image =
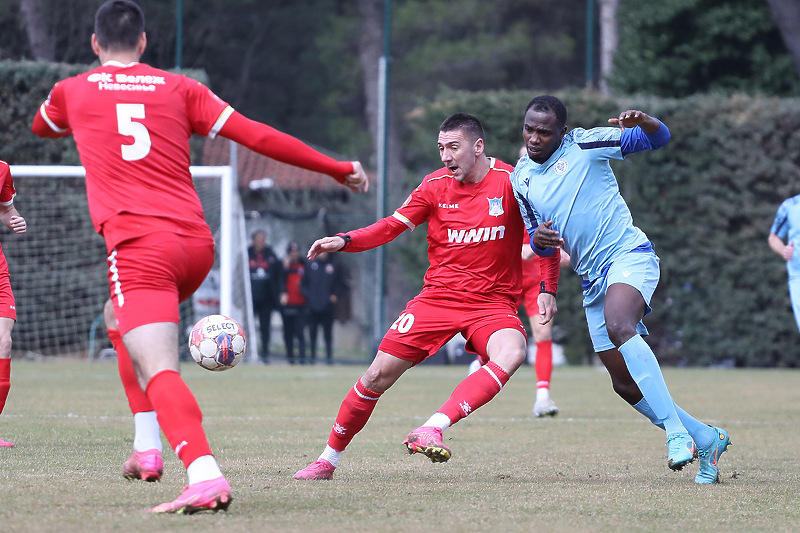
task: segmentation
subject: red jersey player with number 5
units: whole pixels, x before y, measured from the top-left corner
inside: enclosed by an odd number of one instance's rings
[[[108,320],[118,326],[116,349],[121,358],[120,371],[133,412],[147,408],[155,416],[172,448],[187,468],[188,486],[176,500],[155,507],[149,511],[184,513],[228,508],[232,492],[210,449],[202,424],[202,415],[195,398],[179,374],[178,335],[179,303],[191,295],[207,275],[214,261],[214,242],[191,178],[189,139],[192,134],[227,137],[271,158],[330,175],[357,193],[368,186],[359,162],[335,162],[292,137],[245,118],[201,84],[186,77],[159,70],[138,62],[146,46],[144,17],[138,5],[130,0],[109,0],[97,10],[91,44],[102,66],[57,83],[33,120],[33,132],[49,138],[73,134],[85,170],[89,210],[96,230],[104,237],[108,251],[110,295],[114,313]],[[136,452],[124,469],[125,477],[159,478],[160,465],[152,465],[154,472],[136,472]]]
[[[435,462],[449,461],[451,451],[443,442],[442,431],[493,399],[524,360],[526,352],[525,330],[516,312],[521,292],[521,261],[519,244],[523,237],[524,225],[515,201],[509,178],[512,167],[484,153],[484,130],[478,119],[471,115],[460,113],[447,118],[439,128],[438,147],[444,168],[428,175],[394,214],[362,229],[317,240],[309,250],[308,257],[313,260],[319,253],[339,251],[358,252],[385,244],[404,232],[427,222],[428,257],[430,263],[421,293],[411,300],[383,338],[374,361],[349,392],[342,403],[325,448],[318,460],[295,474],[295,479],[331,479],[343,450],[367,422],[379,398],[407,370],[434,354],[456,334],[461,333],[467,340],[467,348],[488,359],[488,363],[462,381],[448,399],[426,423],[409,434],[404,442],[410,453],[422,453]],[[550,320],[556,312],[555,301],[559,253],[543,260],[542,272],[545,287],[538,298],[544,320]]]

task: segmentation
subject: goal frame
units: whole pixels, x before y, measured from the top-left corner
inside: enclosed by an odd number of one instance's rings
[[[220,241],[219,258],[220,280],[220,313],[229,317],[233,308],[233,280],[235,274],[235,249],[233,241],[234,224],[238,224],[240,235],[245,236],[245,226],[243,217],[234,217],[234,203],[237,184],[235,167],[231,166],[193,166],[189,167],[193,178],[220,178]],[[36,177],[71,178],[85,178],[86,172],[84,167],[79,165],[10,165],[10,171],[13,178]],[[251,328],[255,326],[248,264],[249,260],[246,254],[246,246],[240,246],[239,250],[244,252],[242,259],[243,271],[238,273],[244,284],[245,310],[245,319]],[[258,361],[257,343],[254,336],[247,344],[245,360],[251,362]],[[247,331],[248,337],[255,335],[256,331]]]

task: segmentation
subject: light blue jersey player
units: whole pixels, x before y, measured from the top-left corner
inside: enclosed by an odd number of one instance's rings
[[[768,241],[770,248],[782,257],[786,262],[790,297],[794,315],[799,330],[800,328],[800,253],[795,253],[795,243],[800,244],[800,194],[785,200],[780,206],[770,230]]]
[[[641,319],[650,311],[650,301],[659,279],[659,259],[645,233],[635,226],[609,163],[610,159],[619,159],[636,152],[661,148],[671,139],[668,128],[657,119],[637,110],[626,111],[608,121],[621,127],[566,130],[566,106],[558,98],[547,95],[534,98],[526,109],[523,132],[527,154],[516,164],[511,180],[534,250],[542,256],[561,246],[570,255],[574,269],[582,278],[585,312],[594,348],[611,375],[614,390],[637,410],[667,432],[668,467],[679,470],[699,456],[701,469],[695,479],[698,484],[713,483],[719,480],[717,460],[731,442],[726,431],[699,422],[673,402],[655,356],[642,337],[648,333]]]

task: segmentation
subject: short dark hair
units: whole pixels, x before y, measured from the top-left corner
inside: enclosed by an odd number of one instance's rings
[[[135,48],[145,27],[144,15],[140,7],[134,2],[130,0],[108,0],[100,6],[96,12],[94,33],[96,34],[98,43],[103,48],[113,50],[131,50]]]
[[[562,101],[556,97],[551,95],[541,95],[532,99],[528,104],[525,111],[526,112],[531,109],[541,112],[552,112],[557,119],[559,128],[566,126],[567,118],[567,111],[566,107]]]
[[[462,130],[475,141],[482,138],[485,142],[485,135],[483,127],[480,121],[472,115],[465,113],[457,113],[447,118],[440,126],[439,132],[448,132],[458,130]]]

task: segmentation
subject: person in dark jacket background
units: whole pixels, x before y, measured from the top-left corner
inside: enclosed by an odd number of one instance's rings
[[[306,264],[301,284],[301,290],[306,299],[308,311],[310,343],[310,355],[311,363],[315,363],[318,331],[321,325],[325,347],[326,363],[333,364],[332,334],[335,306],[345,289],[341,268],[336,264],[328,253],[321,253],[318,257]]]
[[[271,247],[266,244],[266,232],[259,230],[253,233],[252,244],[248,250],[251,288],[254,314],[258,315],[261,345],[259,353],[261,359],[264,363],[269,362],[272,312],[278,307],[282,274],[282,264]]]

